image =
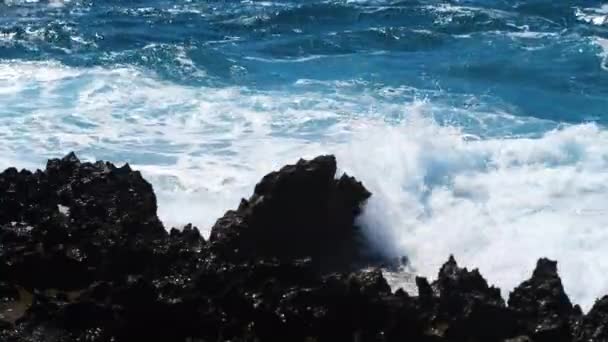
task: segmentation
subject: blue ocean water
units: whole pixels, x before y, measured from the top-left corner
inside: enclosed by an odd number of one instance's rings
[[[464,264],[477,267],[506,292],[527,276],[539,256],[558,259],[568,293],[586,307],[608,290],[606,247],[608,238],[608,3],[600,1],[498,0],[435,1],[431,0],[226,1],[162,0],[2,0],[0,10],[0,166],[41,167],[46,159],[75,150],[83,159],[103,159],[130,163],[141,169],[157,191],[160,216],[168,226],[193,222],[207,232],[215,219],[249,193],[260,176],[282,164],[320,153],[336,153],[342,169],[360,178],[375,193],[360,220],[381,250],[394,255],[409,255],[412,271],[431,276],[451,252]]]

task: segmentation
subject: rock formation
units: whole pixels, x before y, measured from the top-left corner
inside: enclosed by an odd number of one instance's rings
[[[264,177],[250,197],[217,221],[207,242],[193,225],[167,232],[156,215],[156,199],[150,184],[128,166],[118,167],[106,162],[82,163],[73,154],[49,161],[44,171],[28,172],[10,168],[0,174],[0,341],[113,341],[117,342],[150,341],[450,341],[608,341],[608,298],[601,298],[586,316],[568,300],[558,276],[556,262],[541,258],[533,274],[510,294],[507,306],[498,289],[490,286],[477,270],[460,269],[453,256],[442,266],[434,283],[417,277],[418,294],[412,296],[402,290],[392,291],[377,266],[384,261],[371,251],[355,220],[371,194],[353,178],[346,175],[336,178],[336,162],[333,155],[298,161]]]

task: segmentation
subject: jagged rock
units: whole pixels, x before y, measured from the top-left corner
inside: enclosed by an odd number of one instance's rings
[[[383,276],[381,270],[377,269],[370,269],[372,270],[367,270],[353,274],[349,278],[349,283],[360,292],[364,294],[382,295],[391,294],[391,289],[386,280]]]
[[[532,277],[512,292],[506,307],[498,289],[490,286],[478,271],[459,267],[452,256],[442,267],[432,285],[424,278],[416,278],[418,296],[399,290],[392,293],[379,268],[362,268],[378,261],[366,252],[366,243],[354,220],[370,194],[359,182],[345,175],[335,180],[336,162],[331,155],[289,165],[264,177],[251,197],[217,221],[208,242],[192,224],[166,233],[156,214],[156,200],[151,187],[137,171],[103,162],[81,163],[73,153],[62,159],[50,160],[45,171],[28,172],[9,169],[0,174],[0,340],[14,342],[240,341],[355,341],[480,342],[605,341],[608,316],[608,296],[599,301],[585,317],[577,306],[573,307],[563,290],[555,262],[541,258]],[[11,309],[10,317],[1,316]]]
[[[432,300],[433,296],[434,296],[433,289],[426,278],[422,277],[416,277],[415,280],[416,285],[418,289],[419,298],[422,300]]]
[[[572,305],[564,290],[563,286],[557,272],[557,262],[543,258],[538,261],[531,278],[514,289],[509,296],[508,305],[517,315],[519,327],[522,330],[536,342],[549,341],[572,341],[571,320],[581,314]]]
[[[151,240],[165,238],[167,234],[156,214],[156,199],[151,186],[137,171],[132,171],[128,165],[118,168],[110,163],[81,163],[72,152],[62,159],[49,160],[45,171],[28,172],[9,169],[0,174],[0,237],[0,274],[28,288],[50,288],[73,289],[85,287],[96,278],[112,277],[122,272],[141,271],[153,264],[152,252],[148,246]]]
[[[166,233],[156,214],[157,209],[156,198],[151,185],[142,178],[140,171],[132,171],[128,163],[121,167],[116,167],[110,163],[81,163],[72,152],[61,160],[55,159],[48,162],[45,172],[50,186],[57,195],[57,204],[67,208],[70,220],[82,223],[81,229],[98,229],[106,223],[110,223],[111,227],[102,227],[106,230],[120,230],[120,233],[129,235],[140,234],[147,236],[164,236]]]
[[[465,268],[460,268],[452,255],[449,259],[441,268],[437,279],[431,286],[436,297],[435,315],[431,324],[436,327],[434,332],[451,340],[501,341],[506,336],[513,336],[515,332],[515,321],[513,315],[506,308],[499,289],[488,285],[477,269],[469,271]],[[428,297],[429,290],[424,288],[424,282],[420,282],[419,286],[426,293],[420,298]]]
[[[355,224],[355,217],[361,212],[361,207],[371,194],[355,179],[346,175],[335,180],[336,162],[334,156],[321,156],[309,161],[301,160],[294,165],[289,165],[267,175],[256,185],[254,193],[248,200],[243,200],[237,210],[227,212],[212,228],[210,240],[224,257],[233,255],[239,258],[264,257],[277,258],[281,260],[293,260],[304,257],[311,257],[321,270],[339,270],[348,269],[350,265],[362,259],[362,254],[365,250],[363,238]]]
[[[575,334],[576,336],[575,341],[585,342],[594,341],[608,341],[608,296],[604,296],[603,298],[599,299],[581,321]]]
[[[187,224],[181,231],[174,228],[172,228],[170,232],[170,236],[172,239],[181,241],[187,244],[191,244],[200,245],[205,244],[205,241],[197,227],[193,227],[192,224]]]
[[[323,277],[320,283],[310,287],[292,289],[282,296],[279,306],[281,320],[293,331],[291,340],[301,340],[303,336],[310,336],[319,341],[381,341],[404,340],[408,338],[419,341],[426,340],[422,334],[422,323],[419,319],[415,300],[402,293],[398,296],[391,294],[389,287],[379,270],[373,269],[353,273],[349,275],[335,274]]]

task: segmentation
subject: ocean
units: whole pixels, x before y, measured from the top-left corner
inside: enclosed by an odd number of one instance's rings
[[[159,201],[159,215],[168,228],[192,222],[206,235],[217,218],[253,191],[254,184],[267,172],[303,157],[335,153],[341,170],[359,178],[374,194],[359,221],[377,249],[391,256],[408,256],[410,271],[433,278],[451,253],[463,266],[478,267],[491,283],[501,287],[504,296],[530,274],[538,257],[544,256],[558,260],[560,273],[569,296],[588,309],[597,297],[608,293],[608,14],[608,4],[601,1],[508,0],[416,1],[375,0],[279,1],[105,0],[2,0],[0,10],[0,167],[42,168],[46,160],[75,151],[84,161],[101,159],[134,165],[153,184]]]

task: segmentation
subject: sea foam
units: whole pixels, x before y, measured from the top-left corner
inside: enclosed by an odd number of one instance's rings
[[[410,270],[434,278],[437,268],[453,253],[461,264],[471,267],[478,267],[489,280],[502,288],[504,295],[530,274],[537,258],[544,256],[558,260],[561,274],[568,294],[587,309],[598,296],[608,293],[608,282],[605,277],[608,266],[603,257],[603,247],[608,241],[607,183],[608,153],[603,146],[608,142],[608,133],[593,124],[572,126],[549,132],[537,139],[495,139],[467,141],[457,129],[437,126],[425,118],[395,126],[368,127],[350,142],[349,150],[338,154],[341,163],[359,177],[374,194],[361,220],[378,247],[392,256],[406,255],[410,261]]]

